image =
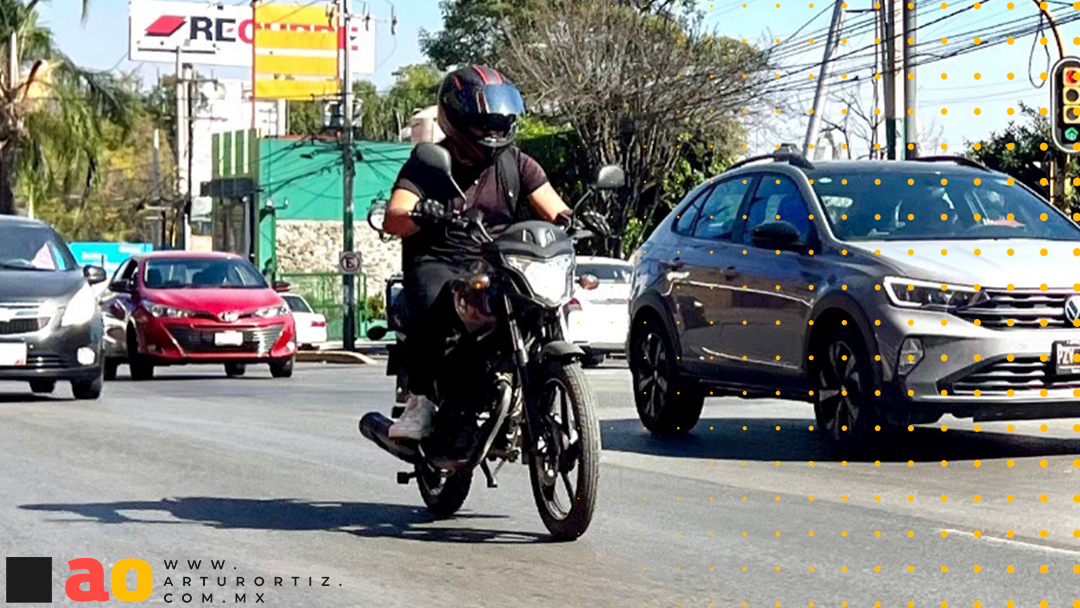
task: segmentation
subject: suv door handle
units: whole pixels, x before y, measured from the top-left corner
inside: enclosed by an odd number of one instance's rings
[[[739,274],[735,266],[729,266],[723,270],[723,275],[725,279],[731,279],[736,278]]]
[[[685,266],[685,262],[679,258],[676,258],[670,261],[660,261],[659,264],[661,268],[668,270],[681,270]]]

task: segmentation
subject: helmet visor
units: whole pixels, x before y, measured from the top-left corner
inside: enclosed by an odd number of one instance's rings
[[[477,89],[475,98],[467,100],[468,104],[474,106],[468,108],[468,114],[479,115],[521,116],[525,111],[524,102],[519,91],[515,86],[506,84],[489,84]]]

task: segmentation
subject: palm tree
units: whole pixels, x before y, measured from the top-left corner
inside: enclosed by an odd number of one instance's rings
[[[81,69],[58,49],[49,30],[39,24],[36,7],[40,0],[0,0],[0,105],[0,214],[14,214],[16,194],[31,202],[57,192],[67,195],[81,188],[84,195],[93,189],[99,149],[105,124],[128,125],[136,105],[136,97],[110,73]],[[84,20],[91,0],[81,0]]]

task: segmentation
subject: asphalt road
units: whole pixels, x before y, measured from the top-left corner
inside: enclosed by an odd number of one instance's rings
[[[591,606],[707,606],[771,608],[778,606],[1060,608],[1080,600],[1080,425],[1078,420],[1019,423],[1010,431],[1005,423],[974,425],[953,420],[905,434],[901,448],[877,462],[839,462],[812,431],[809,406],[778,401],[712,400],[694,434],[681,440],[657,440],[642,429],[633,410],[626,370],[613,368],[588,372],[600,399],[604,450],[600,501],[592,529],[576,543],[548,543],[529,491],[527,470],[519,465],[503,469],[498,490],[486,489],[478,478],[464,511],[457,518],[439,521],[426,515],[415,486],[397,485],[398,462],[361,438],[356,429],[360,413],[391,407],[392,383],[379,368],[301,365],[291,380],[272,380],[266,370],[252,368],[244,379],[228,379],[216,368],[165,369],[153,383],[130,383],[123,368],[100,402],[73,402],[65,385],[52,397],[30,398],[20,384],[0,384],[0,555],[53,557],[54,602],[63,604],[68,559],[94,556],[107,568],[123,558],[144,558],[153,568],[152,604],[200,602],[209,593],[214,604],[233,604],[239,591],[251,603],[282,607]]]

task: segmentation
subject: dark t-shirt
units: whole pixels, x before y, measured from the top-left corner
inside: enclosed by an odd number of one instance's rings
[[[498,163],[494,161],[488,166],[469,167],[453,162],[452,169],[454,180],[466,194],[464,200],[445,176],[410,158],[401,169],[394,188],[407,190],[420,198],[442,202],[451,201],[456,211],[461,212],[477,206],[483,213],[485,227],[492,233],[516,221],[509,206],[509,200],[498,174]],[[426,261],[438,261],[450,263],[460,263],[480,257],[480,246],[471,239],[466,231],[455,228],[425,227],[415,234],[403,240],[403,269],[408,273],[417,265]],[[515,156],[517,161],[521,191],[518,197],[519,214],[530,206],[527,197],[549,181],[546,174],[535,160],[514,147],[504,152]]]

